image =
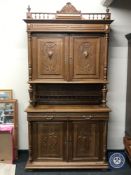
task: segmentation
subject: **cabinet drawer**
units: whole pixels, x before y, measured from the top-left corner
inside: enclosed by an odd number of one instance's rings
[[[109,116],[109,114],[107,113],[28,113],[28,121],[53,121],[57,120],[56,121],[60,120],[64,121],[62,120],[70,120],[68,121],[75,120],[108,120]]]

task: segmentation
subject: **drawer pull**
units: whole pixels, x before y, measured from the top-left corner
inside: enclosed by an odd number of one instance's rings
[[[45,118],[47,120],[53,120],[54,118],[54,116],[50,116]]]
[[[83,115],[82,117],[86,120],[92,119],[94,116],[92,115],[88,115],[90,116]]]

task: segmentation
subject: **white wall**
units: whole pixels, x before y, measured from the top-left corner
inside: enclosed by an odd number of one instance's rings
[[[63,7],[68,0],[36,0],[24,0],[20,1],[16,0],[4,0],[0,2],[0,89],[13,89],[14,94],[14,98],[18,99],[19,105],[19,149],[28,149],[28,134],[26,114],[24,111],[28,104],[29,99],[28,94],[28,83],[27,85],[28,78],[27,45],[26,24],[21,20],[26,17],[26,9],[29,3],[31,5],[32,11],[55,12]],[[129,15],[131,15],[131,12],[125,9],[125,10],[118,9],[112,6],[111,8],[112,18],[116,20],[112,24],[111,40],[110,44],[109,77],[110,82],[109,86],[108,103],[112,110],[110,117],[109,127],[108,146],[109,149],[122,149],[123,147],[122,138],[124,134],[125,116],[125,108],[126,86],[127,50],[127,42],[124,35],[130,32],[129,20]],[[105,7],[101,6],[100,0],[84,0],[78,1],[74,0],[70,0],[75,7],[83,12],[105,12]]]
[[[109,86],[108,99],[108,103],[112,110],[111,114],[110,115],[109,125],[108,144],[108,148],[113,149],[123,149],[123,138],[125,129],[126,103],[126,91],[127,71],[127,54],[128,56],[127,40],[124,36],[128,33],[131,33],[131,6],[129,5],[130,1],[130,0],[125,1],[121,0],[117,0],[112,4],[110,8],[112,13],[112,19],[113,17],[114,21],[112,24],[112,28],[110,42],[109,64],[109,82],[110,82]]]

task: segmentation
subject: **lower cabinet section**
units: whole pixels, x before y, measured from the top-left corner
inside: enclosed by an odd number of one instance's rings
[[[29,148],[30,156],[26,168],[32,169],[37,168],[95,168],[107,168],[106,157],[106,142],[108,115],[109,112],[99,113],[57,113],[40,113],[28,113],[29,133]]]

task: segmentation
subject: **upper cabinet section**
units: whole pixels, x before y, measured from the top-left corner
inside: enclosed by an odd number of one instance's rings
[[[110,29],[110,24],[112,21],[110,18],[111,14],[107,11],[107,13],[82,13],[69,3],[67,3],[62,9],[56,13],[32,13],[30,7],[28,7],[27,17],[24,21],[27,23],[29,59],[29,83],[107,83],[107,68],[108,46],[109,33]]]

